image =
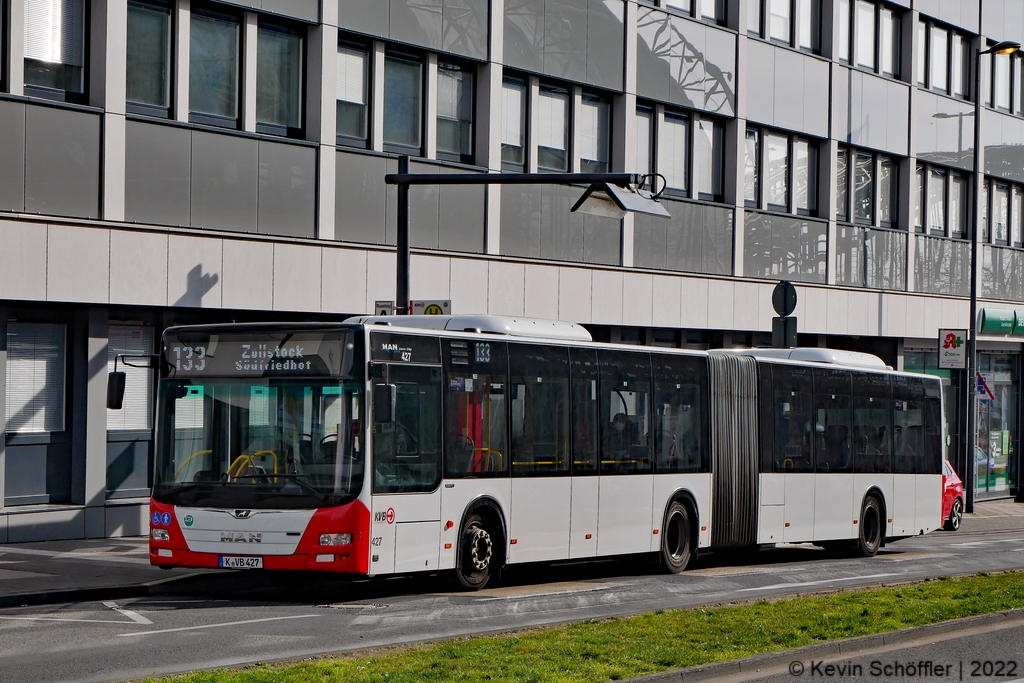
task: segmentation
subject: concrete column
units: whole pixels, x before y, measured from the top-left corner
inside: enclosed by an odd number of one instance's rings
[[[258,16],[254,13],[248,12],[244,14],[242,49],[242,116],[243,130],[250,132],[256,132],[256,101],[257,79],[257,62]]]
[[[6,81],[9,87],[9,92],[13,95],[24,95],[24,0],[7,0],[8,13],[11,29],[7,30],[9,36],[7,58],[5,59]]]
[[[383,151],[384,105],[384,81],[385,45],[383,41],[374,41],[371,57],[372,65],[369,99],[371,104],[369,108],[372,118],[370,129],[370,149],[379,152]]]
[[[528,82],[528,90],[527,117],[529,122],[527,129],[527,165],[526,172],[533,173],[538,171],[537,159],[538,147],[535,133],[539,128],[539,114],[538,110],[539,100],[539,77],[531,76]]]
[[[569,172],[577,173],[581,170],[580,143],[582,104],[582,86],[572,86],[569,90],[569,116],[570,134],[568,155],[569,153]]]
[[[426,73],[424,94],[424,153],[426,159],[437,159],[437,100],[438,78],[438,64],[437,53],[427,53],[425,64]]]
[[[190,56],[190,31],[191,21],[190,0],[177,0],[176,10],[175,33],[176,38],[174,48],[175,70],[174,106],[173,111],[174,119],[178,121],[187,122],[189,118],[189,88],[190,78],[189,74]]]
[[[6,383],[7,349],[6,345],[7,337],[7,308],[0,305],[0,511],[4,508],[6,470],[5,436],[6,432]],[[0,543],[7,543],[7,523],[0,523]]]
[[[309,36],[309,48],[307,60],[308,83],[306,117],[307,139],[318,142],[318,183],[317,236],[322,239],[333,240],[335,236],[336,195],[335,190],[336,164],[336,78],[338,31],[336,26],[325,24],[310,28]],[[337,11],[337,3],[326,3],[324,7],[331,6]]]
[[[108,310],[104,307],[93,307],[88,312],[88,333],[87,400],[85,409],[86,431],[85,499],[86,511],[86,538],[102,538],[105,534],[104,511],[106,484],[107,436],[106,391],[108,351]]]
[[[501,143],[503,108],[502,104],[504,9],[504,0],[492,0],[489,21],[489,41],[488,62],[479,68],[477,82],[479,86],[477,119],[477,154],[476,163],[487,168],[490,173],[501,173]],[[491,185],[485,187],[486,196],[485,221],[485,252],[496,256],[500,251],[501,186]]]
[[[103,116],[103,155],[102,216],[107,220],[124,221],[125,207],[125,127],[127,28],[127,4],[113,0],[94,4],[93,16],[96,22],[103,20],[103,37],[95,30],[92,50],[93,64],[99,67],[91,70],[93,74],[102,69],[105,75],[92,81],[90,99],[93,105],[105,108]]]

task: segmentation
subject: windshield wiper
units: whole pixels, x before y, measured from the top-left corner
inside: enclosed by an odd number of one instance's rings
[[[302,488],[313,494],[319,500],[324,503],[327,503],[328,497],[313,486],[301,479],[306,475],[293,474],[260,473],[255,473],[251,474],[238,475],[235,479],[259,478],[263,479],[276,478],[288,479],[296,482]]]

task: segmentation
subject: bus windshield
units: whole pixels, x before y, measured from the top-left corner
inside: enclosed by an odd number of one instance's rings
[[[259,508],[309,508],[344,504],[357,496],[362,485],[364,462],[363,438],[360,429],[362,412],[360,383],[335,379],[252,379],[192,378],[162,380],[158,390],[158,443],[156,451],[154,498],[163,503],[192,506]]]

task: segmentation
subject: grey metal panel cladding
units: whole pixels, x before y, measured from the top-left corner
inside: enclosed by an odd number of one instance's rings
[[[253,233],[257,231],[258,173],[258,140],[230,135],[193,131],[192,142],[191,224],[196,227],[202,227]]]
[[[188,226],[190,221],[190,188],[191,130],[170,126],[127,121],[126,126],[125,189],[125,218],[129,221],[168,225]]]
[[[486,60],[488,55],[488,44],[487,46],[489,9],[487,0],[443,0],[442,17],[442,50],[480,60]]]
[[[706,27],[704,60],[703,65],[705,75],[703,85],[705,100],[700,108],[727,116],[735,115],[736,65],[735,59],[736,51],[736,34],[708,25]]]
[[[544,0],[506,0],[503,26],[504,36],[504,64],[538,73],[543,72],[544,48],[545,43],[544,32],[544,23],[545,5]]]
[[[746,63],[747,71],[745,78],[746,113],[748,120],[770,125],[775,125],[775,59],[777,48],[759,41],[752,40],[747,41],[748,55]]]
[[[707,25],[672,15],[669,17],[670,39],[670,49],[668,54],[661,57],[668,59],[670,65],[669,102],[693,108],[703,108],[704,83],[705,73],[703,61],[706,44]]]
[[[441,49],[442,23],[442,0],[391,0],[390,7],[389,35],[391,39],[436,50]],[[383,0],[372,0],[377,3]]]
[[[542,197],[541,186],[531,185],[501,185],[501,218],[500,253],[504,255],[532,257],[540,258],[541,254],[541,211]]]
[[[803,130],[809,134],[823,138],[828,137],[829,127],[829,63],[805,55],[803,59],[804,65],[803,123]]]
[[[762,213],[747,211],[745,215],[744,260],[743,275],[749,277],[772,278],[772,216]]]
[[[318,22],[320,14],[320,0],[261,0],[261,7],[262,10],[280,15],[311,22]]]
[[[775,53],[774,86],[774,125],[791,130],[804,131],[804,102],[806,87],[803,81],[804,56],[793,51],[772,47]]]
[[[945,165],[953,166],[970,171],[973,166],[974,139],[972,114],[973,105],[950,98],[918,90],[915,96],[913,135],[916,153],[920,159]],[[983,111],[984,123],[988,124],[991,120],[989,111]],[[987,126],[985,130],[990,131],[993,126]],[[935,114],[941,114],[943,118],[937,118]]]
[[[848,141],[850,114],[850,70],[837,65],[832,68],[833,77],[831,82],[832,94],[832,100],[831,104],[833,115],[834,137],[841,141]]]
[[[584,260],[584,230],[582,214],[569,213],[578,196],[576,188],[557,186],[541,186],[540,237],[541,235],[540,257],[546,259],[580,262]]]
[[[544,18],[544,47],[543,72],[548,75],[578,81],[585,81],[587,72],[587,0],[546,0]]]
[[[23,211],[25,207],[24,185],[25,177],[25,119],[26,105],[20,102],[0,101],[0,165],[0,210]]]
[[[623,87],[624,49],[624,4],[619,0],[608,2],[601,0],[588,0],[587,47],[587,69],[586,80],[589,84],[620,91]]]
[[[668,15],[652,8],[641,5],[638,9],[637,30],[637,95],[667,102],[669,96],[670,64],[666,56],[670,48],[670,31]]]
[[[484,186],[442,186],[440,192],[438,226],[438,245],[440,249],[474,253],[484,253],[485,216],[486,195]]]
[[[584,259],[585,263],[608,265],[621,265],[622,240],[621,235],[621,220],[591,215],[582,215],[583,231]]]
[[[758,381],[757,362],[754,358],[713,352],[708,356],[711,406],[712,470],[713,527],[711,543],[712,547],[740,547],[752,545],[756,542],[758,502],[759,442],[758,413]]]
[[[148,490],[148,465],[151,454],[151,441],[146,440],[138,441],[119,441],[107,443],[106,479],[106,488],[108,497],[121,497]],[[121,496],[109,495],[118,491],[123,492]]]
[[[702,265],[701,272],[715,274],[732,274],[733,248],[734,235],[733,226],[733,210],[725,208],[705,205],[703,209]]]
[[[430,186],[409,186],[409,198],[410,246],[415,247],[437,249],[438,245],[439,185]],[[410,169],[411,173],[433,173],[439,171],[436,166],[412,163]]]
[[[26,111],[25,210],[29,212],[92,218],[99,218],[100,136],[100,117],[94,114],[55,108],[28,105]]]
[[[286,235],[312,238],[316,236],[316,223],[317,149],[306,146],[265,141],[259,141],[259,181],[257,231],[262,234]]]
[[[336,218],[335,235],[337,240],[381,244],[386,243],[385,225],[386,209],[386,188],[383,176],[388,172],[387,159],[380,157],[338,151],[336,159]]]
[[[634,221],[634,266],[643,268],[666,269],[667,231],[668,219],[644,214],[635,214]],[[671,208],[667,207],[669,211],[671,214]]]
[[[385,0],[339,0],[339,25],[346,29],[381,37],[387,37],[389,28],[389,3]]]
[[[1020,182],[1024,181],[1024,127],[1021,120],[1013,116],[987,111],[983,115],[983,130],[992,132],[986,135],[985,156],[984,158],[985,173]],[[990,143],[987,139],[995,139],[995,144]]]

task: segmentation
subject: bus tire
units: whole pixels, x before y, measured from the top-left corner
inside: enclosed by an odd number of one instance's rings
[[[881,509],[878,500],[873,496],[869,496],[865,499],[862,509],[859,522],[858,547],[860,554],[866,557],[874,557],[880,547],[883,533]]]
[[[461,586],[468,590],[479,590],[485,587],[493,574],[497,562],[499,537],[495,533],[486,519],[477,513],[471,513],[466,519],[460,537],[459,555],[456,565],[456,574]]]
[[[661,546],[661,558],[666,569],[673,574],[678,574],[685,570],[691,558],[692,553],[691,540],[691,528],[690,513],[686,506],[675,500],[669,507],[666,514]]]

